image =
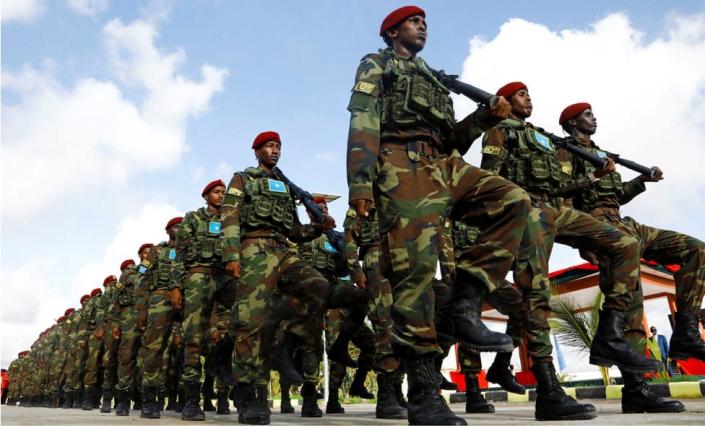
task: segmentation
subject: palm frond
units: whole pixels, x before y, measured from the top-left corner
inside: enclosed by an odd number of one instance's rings
[[[564,344],[575,348],[582,352],[588,352],[594,335],[594,330],[591,326],[590,316],[577,312],[579,308],[575,304],[570,298],[554,296],[550,301],[554,317],[551,322],[555,327],[552,326],[554,333],[560,342]]]

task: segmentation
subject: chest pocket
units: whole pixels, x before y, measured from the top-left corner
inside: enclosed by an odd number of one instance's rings
[[[267,178],[250,178],[246,187],[246,193],[248,199],[242,209],[243,213],[241,219],[245,224],[254,228],[265,227],[274,227],[279,230],[287,233],[293,228],[294,214],[294,208],[288,186],[279,180]]]
[[[469,226],[464,223],[460,222],[454,222],[452,230],[452,236],[454,248],[460,250],[466,249],[472,247],[476,243],[479,233],[479,229],[473,226]]]
[[[201,259],[209,261],[216,257],[220,257],[222,253],[220,237],[221,227],[221,222],[213,217],[211,220],[207,220],[203,219],[199,220],[197,233],[199,237],[199,250]]]
[[[323,272],[332,273],[336,270],[336,256],[338,256],[338,252],[332,244],[327,240],[321,238],[313,242],[311,262],[313,267],[318,270]]]

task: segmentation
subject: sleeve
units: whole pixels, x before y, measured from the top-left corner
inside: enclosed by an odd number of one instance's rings
[[[176,234],[175,244],[176,258],[174,261],[175,266],[172,270],[172,280],[175,282],[181,282],[179,277],[173,273],[178,270],[185,270],[185,264],[189,247],[191,243],[191,240],[194,229],[193,223],[194,221],[193,217],[194,213],[192,212],[187,212]]]
[[[499,174],[508,156],[508,151],[506,147],[507,138],[503,131],[498,127],[494,127],[485,133],[482,143],[482,153],[481,168],[482,168],[495,174]]]
[[[373,201],[372,185],[374,178],[374,172],[379,150],[381,127],[380,123],[381,111],[382,74],[384,70],[378,58],[369,56],[363,59],[357,70],[351,97],[348,107],[351,115],[349,129],[347,152],[347,175],[349,190],[349,198],[350,202],[361,199]]]
[[[644,181],[638,177],[636,177],[630,181],[623,183],[623,194],[619,201],[619,204],[622,205],[626,204],[636,197],[638,195],[646,191],[646,187]]]
[[[350,271],[352,280],[357,283],[360,279],[360,277],[363,272],[359,259],[359,248],[357,244],[357,218],[348,214],[344,222],[345,259],[347,265],[347,269]]]
[[[221,212],[221,216],[223,228],[222,237],[222,261],[224,264],[230,262],[239,262],[240,258],[240,215],[245,196],[245,179],[242,174],[238,173],[232,177],[227,189]]]
[[[495,126],[502,121],[502,119],[491,116],[488,109],[481,107],[456,124],[450,137],[451,146],[459,151],[461,155],[466,154],[475,140],[479,138],[482,134]]]
[[[98,328],[103,327],[105,319],[106,303],[108,296],[107,294],[103,293],[98,300],[96,308],[96,324]]]
[[[559,149],[558,154],[559,160],[561,167],[561,172],[562,182],[560,187],[553,196],[560,197],[571,198],[581,191],[588,189],[592,187],[592,183],[590,179],[587,175],[582,175],[577,172],[576,161],[580,161],[571,153],[564,149]]]

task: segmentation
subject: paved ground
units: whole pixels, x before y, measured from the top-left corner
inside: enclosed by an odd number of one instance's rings
[[[183,426],[195,423],[183,423],[177,413],[165,412],[161,420],[147,420],[138,418],[140,413],[133,411],[131,417],[118,417],[113,414],[101,414],[96,410],[86,412],[75,409],[68,410],[58,409],[10,407],[2,406],[1,417],[2,425],[54,425],[121,424],[125,425],[144,424],[177,424]],[[620,409],[619,401],[606,400],[592,401],[597,407],[600,414],[598,418],[587,423],[573,422],[565,423],[574,426],[581,424],[600,425],[705,425],[705,400],[684,400],[688,412],[678,414],[622,415]],[[326,416],[321,419],[305,419],[293,414],[286,415],[276,414],[272,415],[272,424],[341,425],[406,424],[398,422],[378,420],[374,416],[374,406],[369,404],[346,405],[347,414]],[[496,403],[496,414],[472,415],[463,415],[471,425],[521,425],[534,422],[533,411],[533,404],[505,403]],[[206,423],[215,424],[237,424],[237,415],[223,416],[213,415],[208,413]],[[463,413],[464,404],[452,404],[455,413]],[[557,422],[550,422],[550,426],[562,424]]]

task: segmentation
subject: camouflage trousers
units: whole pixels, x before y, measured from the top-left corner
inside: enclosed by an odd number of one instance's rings
[[[112,326],[108,323],[104,324],[103,346],[104,350],[102,358],[103,375],[102,390],[112,390],[115,385],[117,376],[117,351],[119,344],[119,340],[113,339],[111,329],[112,331]]]
[[[99,363],[103,350],[103,340],[95,337],[95,330],[91,330],[88,339],[88,352],[85,364],[85,372],[83,378],[83,385],[87,388],[96,385],[98,381]]]
[[[127,392],[133,390],[137,359],[137,355],[140,347],[141,335],[137,322],[137,309],[135,305],[121,307],[119,324],[120,330],[120,340],[117,352],[117,383],[115,387],[116,391]]]
[[[630,217],[620,217],[618,209],[597,208],[589,213],[595,217],[616,227],[639,240],[640,246],[640,257],[658,262],[662,264],[677,264],[682,267],[674,274],[676,289],[676,306],[678,311],[699,312],[705,293],[705,242],[690,236],[673,231],[660,229],[641,224]],[[640,353],[644,353],[646,348],[646,336],[643,327],[643,288],[639,284],[632,294],[632,301],[626,311],[626,325],[625,336],[632,346]],[[601,261],[601,278],[603,267],[605,263]]]
[[[51,358],[50,370],[47,385],[47,391],[49,395],[58,395],[61,382],[63,374],[63,370],[66,359],[66,356],[63,350],[59,349]]]
[[[81,330],[78,341],[78,345],[75,357],[75,367],[73,383],[73,391],[78,391],[84,388],[83,387],[86,361],[88,357],[89,348],[88,347],[89,333],[85,330]]]
[[[390,373],[398,370],[400,365],[400,359],[394,352],[392,348],[392,335],[393,325],[391,311],[393,303],[393,297],[390,283],[384,276],[380,268],[381,248],[377,245],[366,248],[363,258],[363,267],[367,280],[367,289],[369,297],[368,315],[374,334],[374,352],[375,356],[374,365],[376,371]]]
[[[76,378],[76,356],[78,351],[77,348],[77,341],[72,338],[68,345],[66,361],[64,367],[64,383],[63,388],[64,392],[73,392]]]
[[[142,387],[156,387],[163,386],[165,382],[164,370],[165,352],[169,343],[169,339],[172,329],[172,319],[174,315],[174,308],[171,303],[169,290],[163,289],[158,289],[151,292],[148,301],[147,325],[142,340],[144,351]]]
[[[358,368],[368,371],[372,369],[376,346],[374,333],[368,326],[364,325],[356,331],[351,341],[359,350],[359,355],[357,358]],[[349,309],[329,309],[326,315],[325,322],[326,348],[329,349],[337,338],[340,331],[344,329],[347,318],[350,314]],[[340,388],[347,374],[347,368],[343,365],[335,361],[329,361],[329,389],[332,391]]]
[[[477,281],[492,291],[505,277],[511,266],[520,243],[529,206],[528,196],[521,188],[506,180],[465,162],[456,150],[449,156],[442,155],[434,156],[406,149],[412,144],[383,144],[379,156],[374,187],[374,196],[380,219],[380,231],[385,254],[382,269],[391,282],[394,298],[392,313],[394,324],[393,343],[409,357],[440,353],[434,323],[431,282],[435,275],[439,259],[439,237],[447,217],[477,226],[481,230],[466,266],[467,272]]]
[[[559,198],[551,202],[533,201],[531,210],[514,272],[514,281],[523,293],[522,307],[529,355],[533,358],[547,361],[551,359],[552,348],[548,318],[551,314],[550,299],[550,285],[548,277],[548,263],[554,242],[597,253],[610,265],[610,272],[601,280],[600,287],[605,296],[603,307],[624,312],[630,305],[633,291],[637,288],[640,270],[637,240],[611,225],[601,222],[589,215],[566,206]],[[521,337],[518,331],[522,328],[516,323],[521,320],[522,315],[517,315],[510,319],[509,329],[516,344]]]
[[[235,339],[234,373],[239,383],[253,383],[265,385],[269,382],[269,356],[275,330],[262,329],[270,313],[272,297],[275,286],[282,294],[295,297],[304,303],[307,314],[305,320],[306,337],[309,341],[305,346],[310,349],[320,345],[323,323],[323,318],[329,285],[320,273],[299,258],[294,250],[284,244],[273,243],[270,239],[249,238],[242,241],[240,251],[242,270],[237,293],[237,302],[233,308],[232,335]],[[318,364],[312,361],[304,364],[304,379],[309,382],[318,383]]]
[[[183,284],[185,304],[184,309],[184,320],[182,325],[184,344],[184,369],[182,378],[185,383],[200,382],[202,367],[201,356],[205,356],[210,318],[216,302],[227,308],[231,307],[235,302],[236,294],[236,287],[235,280],[226,274],[222,269],[203,267],[190,267]]]

